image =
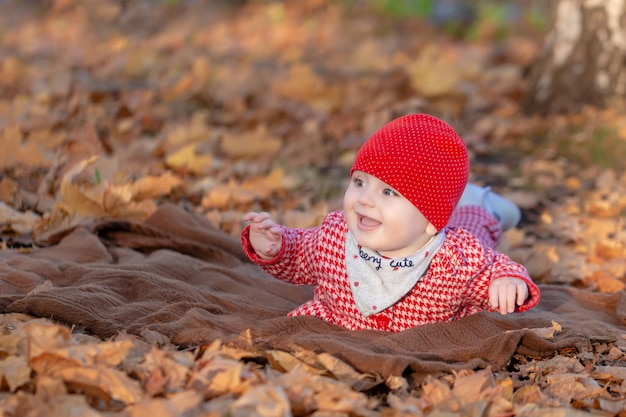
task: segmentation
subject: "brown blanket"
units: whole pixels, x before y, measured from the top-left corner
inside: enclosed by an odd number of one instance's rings
[[[623,294],[606,295],[568,288],[543,285],[540,305],[527,313],[505,316],[489,313],[480,313],[457,322],[429,325],[394,334],[374,331],[349,331],[309,317],[290,318],[285,316],[289,311],[311,297],[312,289],[283,283],[270,277],[246,259],[241,250],[238,239],[225,235],[198,216],[171,205],[164,205],[144,223],[110,220],[68,231],[52,246],[25,254],[0,250],[0,312],[19,312],[57,320],[80,327],[105,339],[122,331],[142,336],[154,342],[161,338],[182,346],[191,346],[219,339],[228,340],[249,329],[256,348],[292,351],[302,348],[329,353],[348,362],[360,371],[384,377],[401,374],[408,369],[422,373],[486,367],[502,368],[516,351],[527,355],[546,356],[561,348],[584,345],[592,338],[620,337],[626,330],[626,305]],[[530,329],[550,326],[553,320],[564,328],[552,338],[545,338]]]

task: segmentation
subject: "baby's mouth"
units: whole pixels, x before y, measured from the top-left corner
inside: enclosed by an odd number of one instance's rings
[[[375,228],[381,224],[381,222],[369,217],[361,215],[357,215],[359,229],[368,230]]]

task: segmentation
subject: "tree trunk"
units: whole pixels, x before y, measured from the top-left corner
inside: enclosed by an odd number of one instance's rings
[[[626,94],[626,0],[555,0],[551,27],[541,51],[530,72],[528,89],[522,105],[523,110],[527,113],[549,114],[576,111],[586,105],[605,107],[615,98],[624,98]]]

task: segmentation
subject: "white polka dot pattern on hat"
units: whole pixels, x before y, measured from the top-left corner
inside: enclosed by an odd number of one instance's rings
[[[425,217],[439,230],[445,226],[467,183],[469,175],[469,158],[467,150],[461,138],[448,124],[437,118],[426,114],[414,114],[398,118],[386,124],[366,141],[359,151],[351,171],[359,170],[375,176],[395,189],[416,206]]]

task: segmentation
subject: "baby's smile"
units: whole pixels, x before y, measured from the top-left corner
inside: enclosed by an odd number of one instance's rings
[[[359,229],[367,231],[367,230],[371,230],[382,224],[383,223],[379,221],[369,217],[359,214],[357,214],[358,224]]]

